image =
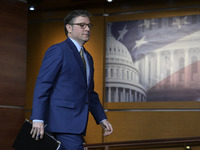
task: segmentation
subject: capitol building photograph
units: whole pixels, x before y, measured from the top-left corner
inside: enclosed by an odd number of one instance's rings
[[[107,23],[107,30],[106,53],[105,80],[105,84],[106,88],[105,99],[106,102],[137,102],[160,101],[199,101],[200,97],[200,80],[199,76],[200,64],[199,62],[200,58],[200,31],[199,27],[200,23],[200,15],[192,15],[190,16],[185,16],[143,20],[146,25],[149,22],[148,26],[143,26],[139,23],[143,21],[137,21],[138,25],[138,29],[140,32],[141,39],[135,42],[135,46],[132,50],[127,48],[126,43],[119,38],[118,39],[111,33],[120,31],[111,30],[113,24],[118,24],[116,23]],[[125,31],[123,36],[128,36],[131,38],[128,26],[129,22],[125,22],[126,24],[123,31]],[[142,48],[142,44],[136,48],[137,42],[144,43]],[[161,41],[154,41],[159,40],[159,32],[164,35],[160,35]],[[158,42],[159,47],[154,46]],[[151,36],[149,40],[147,36]],[[169,34],[166,37],[164,34]],[[138,51],[132,51],[133,49]]]

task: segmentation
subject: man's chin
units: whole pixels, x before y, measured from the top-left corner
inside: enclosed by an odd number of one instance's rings
[[[87,38],[83,40],[84,42],[85,43],[90,40],[88,39],[90,38]]]

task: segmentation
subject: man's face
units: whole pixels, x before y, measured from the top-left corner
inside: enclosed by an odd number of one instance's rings
[[[79,25],[76,25],[81,23],[88,24],[90,24],[90,21],[88,17],[84,17],[80,16],[76,18],[75,19],[73,23],[73,25],[71,25],[67,24],[66,27],[68,31],[68,36],[73,39],[77,41],[81,46],[89,40],[90,34],[90,27],[89,29],[88,25],[85,26],[87,27],[83,28]]]

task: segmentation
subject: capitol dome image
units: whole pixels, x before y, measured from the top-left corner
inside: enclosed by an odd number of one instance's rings
[[[144,87],[140,84],[140,73],[136,66],[135,65],[132,60],[132,58],[127,48],[119,41],[114,38],[111,33],[111,24],[108,24],[107,40],[106,47],[106,76],[105,80],[106,92],[106,102],[142,102],[146,101],[146,91]]]

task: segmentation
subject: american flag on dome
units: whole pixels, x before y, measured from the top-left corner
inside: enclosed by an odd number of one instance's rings
[[[146,89],[147,93],[146,101],[200,101],[200,15],[190,15],[188,16],[181,16],[162,18],[155,18],[149,19],[128,21],[114,22],[108,23],[110,26],[110,31],[115,40],[119,42],[125,46],[129,52],[132,58],[133,62],[137,68],[139,73],[139,81],[142,86]]]

